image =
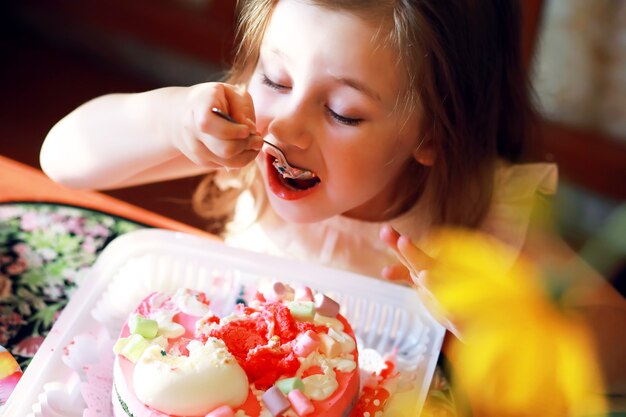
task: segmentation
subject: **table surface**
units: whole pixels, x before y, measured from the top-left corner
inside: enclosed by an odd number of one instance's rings
[[[188,225],[95,191],[78,190],[65,187],[51,180],[40,170],[0,155],[0,202],[37,202],[56,203],[72,205],[100,211],[155,227],[178,231],[213,238],[218,238],[206,232]]]

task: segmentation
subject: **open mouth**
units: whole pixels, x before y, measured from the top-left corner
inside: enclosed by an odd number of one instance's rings
[[[272,192],[280,198],[287,200],[295,200],[304,197],[314,190],[314,189],[321,181],[318,176],[308,179],[298,179],[285,177],[275,157],[266,153],[266,165],[269,184]]]
[[[285,175],[285,171],[284,167],[280,165],[278,161],[275,158],[272,164],[274,168],[278,171],[279,178],[285,186],[292,188],[294,190],[305,190],[314,186],[318,184],[320,181],[319,177],[315,176],[311,178],[306,179],[296,178],[292,178]]]

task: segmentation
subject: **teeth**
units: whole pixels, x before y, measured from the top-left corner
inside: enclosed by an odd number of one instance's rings
[[[273,166],[279,174],[279,178],[283,185],[294,191],[300,191],[305,190],[314,186],[319,183],[319,179],[315,177],[311,179],[295,179],[287,174],[287,170],[285,166],[279,163],[279,162],[276,158],[272,163]],[[312,182],[311,180],[317,180]]]
[[[283,184],[291,189],[297,190],[289,182],[289,177],[287,177],[285,173],[286,169],[283,165],[282,165],[276,160],[274,160],[273,165],[279,174],[279,176]]]
[[[285,174],[286,170],[286,167],[280,164],[279,163],[276,159],[273,163],[273,166],[276,168],[283,178],[286,178]]]

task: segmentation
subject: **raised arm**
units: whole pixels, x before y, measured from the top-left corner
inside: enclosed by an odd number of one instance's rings
[[[42,146],[40,160],[43,171],[55,181],[76,188],[103,189],[117,188],[193,175],[221,167],[239,168],[253,160],[261,147],[263,141],[256,134],[253,103],[249,95],[228,84],[216,83],[206,83],[188,87],[170,87],[137,94],[113,94],[100,97],[83,104],[61,120],[51,129]],[[218,107],[229,113],[239,124],[230,123],[209,111],[213,107]]]

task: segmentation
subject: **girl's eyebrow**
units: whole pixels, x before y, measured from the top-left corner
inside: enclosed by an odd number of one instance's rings
[[[370,88],[364,83],[358,80],[346,77],[334,76],[333,78],[338,82],[346,85],[354,89],[363,93],[368,96],[377,101],[382,102],[381,96],[375,91]]]
[[[277,55],[283,59],[288,60],[288,57],[284,52],[277,48],[271,48],[270,47],[269,52],[274,54]]]

